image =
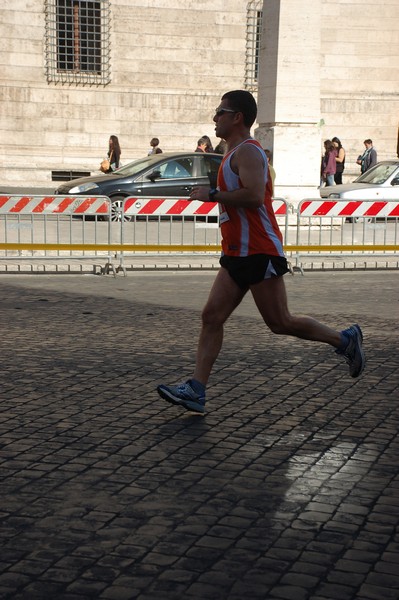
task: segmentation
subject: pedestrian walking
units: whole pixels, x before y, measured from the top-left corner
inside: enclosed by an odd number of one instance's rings
[[[272,164],[272,154],[270,150],[268,149],[264,149],[268,162],[268,166],[271,179],[272,183],[272,198],[274,195],[274,186],[276,175],[275,170]]]
[[[105,173],[111,173],[117,169],[120,165],[121,150],[118,137],[115,135],[111,135],[109,139],[108,147],[107,158],[102,161],[100,166],[100,170]]]
[[[334,181],[336,185],[343,184],[342,179],[343,172],[345,168],[345,158],[346,154],[341,142],[338,137],[333,137],[331,141],[332,141],[336,150],[336,172],[334,176]]]
[[[197,146],[195,152],[213,153],[214,151],[211,141],[209,137],[210,136],[203,135],[197,142]]]
[[[373,143],[371,139],[364,140],[365,150],[362,155],[359,155],[356,162],[361,166],[361,173],[363,174],[372,167],[377,164],[377,150],[373,147]]]
[[[185,409],[201,413],[205,412],[205,390],[214,363],[222,348],[224,324],[246,295],[249,290],[265,323],[273,333],[286,335],[331,345],[349,363],[349,372],[352,377],[358,377],[364,369],[365,361],[362,345],[363,337],[360,327],[356,324],[338,332],[308,316],[292,316],[289,311],[283,275],[289,271],[283,250],[282,237],[272,208],[271,181],[268,177],[268,162],[262,146],[250,136],[250,129],[256,119],[257,107],[254,97],[248,91],[236,90],[224,94],[214,116],[216,136],[226,140],[227,150],[219,169],[217,186],[214,190],[207,187],[194,187],[190,195],[190,199],[205,202],[218,202],[220,207],[220,221],[222,237],[222,253],[219,270],[202,313],[202,325],[197,350],[196,363],[192,377],[187,382],[176,385],[159,385],[157,391],[162,398]]]
[[[195,150],[196,153],[205,153],[206,151],[207,145],[207,141],[205,137],[203,136],[197,140],[197,146]]]
[[[157,138],[155,137],[150,140],[150,150],[148,151],[148,155],[150,155],[162,153],[162,151],[159,147],[160,140]]]
[[[334,178],[336,171],[336,159],[337,153],[334,145],[331,140],[324,140],[324,146],[325,152],[322,158],[321,163],[321,178],[320,187],[322,187],[323,183],[327,186],[331,186],[335,184]]]

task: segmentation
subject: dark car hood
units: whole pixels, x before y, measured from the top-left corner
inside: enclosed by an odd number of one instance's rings
[[[96,183],[100,184],[104,182],[108,182],[114,179],[120,179],[121,177],[116,171],[115,173],[100,175],[95,175],[87,177],[79,178],[68,181],[61,184],[57,189],[57,193],[69,193],[69,190],[74,187],[80,185],[87,183]]]

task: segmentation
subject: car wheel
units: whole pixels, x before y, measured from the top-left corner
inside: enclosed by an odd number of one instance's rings
[[[122,221],[123,203],[125,199],[125,196],[111,196],[111,221]],[[132,221],[132,216],[124,216],[123,221]]]

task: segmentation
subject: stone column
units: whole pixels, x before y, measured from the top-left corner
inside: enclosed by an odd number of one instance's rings
[[[306,197],[318,197],[322,143],[320,129],[320,67],[321,45],[321,0],[265,0],[263,7],[263,28],[260,55],[258,86],[258,126],[255,135],[264,148],[269,148],[273,155],[273,165],[276,171],[275,196],[285,198],[296,205],[298,201]]]

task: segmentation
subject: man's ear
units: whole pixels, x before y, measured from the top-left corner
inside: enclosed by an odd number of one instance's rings
[[[233,116],[233,121],[234,121],[238,122],[243,123],[243,113],[239,111],[237,111]]]

